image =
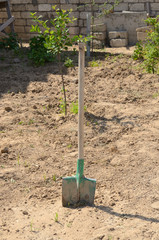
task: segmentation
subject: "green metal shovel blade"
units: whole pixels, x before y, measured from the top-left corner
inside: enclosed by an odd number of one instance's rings
[[[96,180],[94,179],[85,178],[83,175],[84,160],[82,159],[78,159],[77,166],[77,172],[75,176],[69,177],[64,177],[62,181],[62,204],[64,207],[68,207],[70,205],[74,205],[78,203],[93,205],[96,186]]]

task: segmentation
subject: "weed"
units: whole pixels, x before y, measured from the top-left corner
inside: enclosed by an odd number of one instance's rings
[[[66,110],[65,105],[66,104],[64,100],[64,99],[61,98],[60,101],[60,106],[59,104],[60,109],[60,113],[66,114],[65,113]]]
[[[30,165],[26,162],[28,161],[24,161],[24,166],[25,168],[29,166]]]
[[[78,101],[74,102],[72,102],[70,108],[70,112],[76,114],[78,114]],[[84,111],[87,111],[87,107],[85,105],[84,107]]]
[[[1,165],[1,168],[4,169],[6,167],[3,165]]]
[[[31,146],[29,147],[34,148],[34,145],[32,144],[29,145]]]
[[[25,122],[21,121],[17,124],[22,125],[24,125],[24,123]]]
[[[70,222],[68,222],[67,227],[70,228],[72,227],[72,221]]]
[[[68,68],[70,67],[74,67],[73,60],[68,57],[67,58],[64,63],[64,66]]]
[[[5,131],[0,131],[0,135],[1,134],[5,133]]]
[[[157,92],[152,95],[153,98],[157,98],[159,96],[159,92]]]
[[[113,237],[109,235],[108,238],[108,240],[113,240]]]
[[[105,56],[105,60],[110,59],[108,58],[112,55],[109,53],[108,52]]]
[[[55,216],[54,221],[57,222],[58,222],[58,213],[56,213]]]
[[[73,102],[71,103],[70,112],[76,114],[78,114],[78,101],[74,102],[76,103]]]
[[[97,67],[101,66],[101,64],[99,60],[95,60],[95,57],[92,61],[88,62],[88,65],[91,67]]]
[[[70,148],[68,149],[72,148],[72,144],[70,144],[66,146],[68,147],[66,148]]]
[[[43,131],[41,129],[38,129],[37,133],[39,134]]]
[[[30,125],[34,123],[34,120],[32,119],[30,119],[28,123],[28,125]]]
[[[56,181],[56,175],[53,175],[52,178],[55,183]]]
[[[30,226],[31,233],[33,230],[33,221],[31,221]]]
[[[47,179],[46,177],[46,174],[44,174],[43,176],[45,183]]]
[[[18,152],[17,161],[18,166],[20,166],[20,157]]]

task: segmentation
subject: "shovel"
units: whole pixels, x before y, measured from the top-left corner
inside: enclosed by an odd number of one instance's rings
[[[96,184],[96,180],[94,179],[86,178],[83,173],[84,171],[84,76],[85,54],[85,48],[84,43],[79,43],[79,76],[78,105],[79,110],[78,113],[78,119],[79,117],[78,126],[78,153],[77,168],[76,175],[71,177],[63,177],[62,182],[62,206],[67,207],[71,205],[82,204],[91,205],[94,203],[94,199]]]

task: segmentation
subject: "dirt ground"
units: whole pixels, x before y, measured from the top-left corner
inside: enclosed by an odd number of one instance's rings
[[[96,51],[93,61],[98,63],[96,67],[90,67],[86,60],[85,77],[85,104],[87,108],[85,114],[85,167],[84,172],[86,177],[95,178],[97,182],[94,206],[62,207],[62,177],[75,175],[78,152],[77,134],[78,116],[70,111],[66,117],[60,112],[60,99],[63,95],[60,75],[56,63],[50,63],[40,67],[34,67],[24,56],[16,57],[10,52],[0,51],[0,240],[7,240],[137,240],[159,240],[159,76],[145,73],[138,67],[138,63],[133,61],[131,57],[132,49],[106,49],[100,53]],[[77,59],[75,68],[66,70],[65,77],[69,110],[72,102],[76,102],[78,98],[78,68]],[[114,55],[107,55],[111,51]]]

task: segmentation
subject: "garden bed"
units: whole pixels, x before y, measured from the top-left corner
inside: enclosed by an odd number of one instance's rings
[[[159,163],[158,159],[159,151],[159,75],[144,73],[139,67],[138,62],[133,61],[128,50],[125,50],[125,54],[117,53],[113,48],[113,54],[108,54],[108,49],[101,52],[96,52],[90,61],[86,61],[85,76],[85,173],[87,177],[95,178],[97,182],[94,207],[62,208],[62,177],[75,174],[77,158],[77,131],[78,115],[69,111],[66,117],[61,113],[60,102],[63,95],[60,75],[56,63],[50,63],[40,67],[34,67],[23,54],[17,58],[10,52],[0,51],[0,188],[0,240],[22,240],[80,240],[84,239],[93,240],[114,240],[159,239]],[[69,110],[73,102],[77,102],[78,86],[78,67],[76,54],[74,68],[65,69],[65,77]]]

